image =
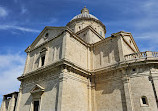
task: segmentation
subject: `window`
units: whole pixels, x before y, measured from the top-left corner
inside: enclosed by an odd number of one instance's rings
[[[32,111],[40,111],[40,107],[42,95],[43,94],[45,89],[41,86],[37,84],[31,89],[31,91],[30,92],[32,97],[31,110]]]
[[[146,99],[144,96],[142,99],[142,103],[145,104],[147,104]]]
[[[49,34],[47,32],[44,37],[44,41],[45,40],[48,38]]]
[[[47,33],[46,32],[45,37],[48,37],[49,34]]]
[[[141,106],[148,106],[148,101],[146,96],[142,96],[141,99]]]
[[[44,46],[40,52],[39,63],[39,67],[44,66],[46,61],[46,52],[47,50]]]
[[[134,72],[137,70],[134,68],[131,70]]]
[[[41,56],[41,66],[44,66],[45,60],[45,55]]]
[[[34,101],[34,110],[32,111],[39,111],[39,101]]]

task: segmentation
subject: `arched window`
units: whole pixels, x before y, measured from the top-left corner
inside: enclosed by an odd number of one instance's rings
[[[141,106],[148,106],[148,101],[146,96],[142,96],[140,100],[141,102]]]

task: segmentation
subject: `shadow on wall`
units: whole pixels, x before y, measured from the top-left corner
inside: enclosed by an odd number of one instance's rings
[[[119,52],[118,39],[116,38],[107,38],[107,40],[106,40],[95,47],[95,55],[100,55],[98,59],[97,60],[101,59],[100,60],[101,67],[103,67],[111,63],[119,62],[120,61]]]
[[[114,108],[118,107],[117,111],[118,109],[119,111],[120,106],[119,104],[121,103],[122,107],[122,109],[120,109],[120,110],[127,111],[126,100],[125,95],[124,88],[122,80],[113,80],[111,79],[105,82],[100,84],[96,84],[96,92],[100,92],[99,95],[96,95],[97,101],[96,99],[97,103],[98,104],[102,104],[99,102],[107,101],[109,102],[104,102],[105,109],[107,109],[114,110],[110,108]]]
[[[59,91],[59,87],[60,83],[58,79],[57,81],[51,82],[47,82],[45,86],[46,86],[45,91],[44,89],[44,93],[51,91],[55,89],[56,93],[55,98],[53,96],[52,99],[55,99],[55,111],[58,111],[58,103]],[[30,94],[28,98],[25,103],[25,107],[26,105],[30,105],[30,109],[31,108],[31,104],[33,100],[34,99],[32,95]],[[30,90],[28,90],[28,91],[23,93],[23,94],[26,93],[30,93]],[[33,84],[32,86],[34,86]],[[41,97],[42,97],[42,96],[41,95]],[[50,96],[50,98],[51,98],[51,97]]]
[[[119,55],[119,51],[118,47],[119,49],[118,44],[118,39],[116,38],[111,38],[111,39],[107,41],[106,45],[107,49],[107,51],[103,51],[103,57],[111,56],[115,57],[110,59],[113,59],[109,61],[114,62],[119,62],[120,60]],[[109,54],[113,54],[114,55],[109,55]],[[103,50],[104,50],[104,49],[103,48]]]

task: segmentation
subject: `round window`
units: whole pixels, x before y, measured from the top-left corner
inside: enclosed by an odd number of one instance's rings
[[[45,37],[48,37],[49,34],[47,33],[46,32]]]
[[[44,39],[47,39],[49,34],[47,32],[44,37]]]

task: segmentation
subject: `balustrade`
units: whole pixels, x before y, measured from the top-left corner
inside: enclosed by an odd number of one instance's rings
[[[158,57],[158,52],[155,52],[148,51],[144,52],[141,52],[129,54],[124,56],[125,60],[129,60],[136,59],[147,58],[145,59],[150,58],[154,58]]]

